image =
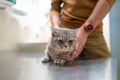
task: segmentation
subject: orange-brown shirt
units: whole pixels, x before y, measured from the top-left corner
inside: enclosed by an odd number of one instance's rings
[[[91,14],[98,0],[52,0],[51,7],[51,16],[55,14],[60,16],[61,21],[60,25],[61,27],[65,27],[74,29],[75,28],[79,28],[88,18]],[[97,27],[96,27],[95,31],[102,31],[102,23],[101,21]],[[111,8],[112,6],[115,1],[116,0],[114,0],[107,0],[110,5]]]

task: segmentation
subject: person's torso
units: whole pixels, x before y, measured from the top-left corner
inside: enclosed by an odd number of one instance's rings
[[[70,28],[79,28],[88,18],[91,14],[93,10],[94,9],[96,4],[98,0],[62,0],[63,3],[61,13],[61,25],[66,26]],[[101,24],[103,23],[100,23],[101,27],[102,25]]]

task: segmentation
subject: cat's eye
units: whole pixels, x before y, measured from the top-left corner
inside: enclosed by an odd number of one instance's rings
[[[63,41],[62,40],[58,40],[59,44],[63,44]]]
[[[69,40],[69,43],[72,43],[73,41],[74,40]]]
[[[69,43],[73,43],[73,40],[69,40]]]

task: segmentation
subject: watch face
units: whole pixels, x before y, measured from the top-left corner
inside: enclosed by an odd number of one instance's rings
[[[82,25],[84,27],[87,32],[92,32],[94,29],[94,27],[90,24],[86,22]]]
[[[92,25],[88,25],[87,27],[87,31],[88,29],[89,31],[93,30],[93,26]]]

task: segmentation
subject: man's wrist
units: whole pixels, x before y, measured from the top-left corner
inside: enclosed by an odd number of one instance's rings
[[[87,36],[92,32],[87,32],[83,26],[81,26],[81,29],[83,33]]]
[[[79,34],[77,35],[82,34],[82,36],[84,36],[88,37],[90,33],[91,32],[87,32],[84,28],[85,27],[81,26],[78,31],[77,34]]]
[[[86,22],[81,26],[84,27],[84,30],[89,33],[93,32],[94,30],[94,29],[93,25],[87,22]]]

